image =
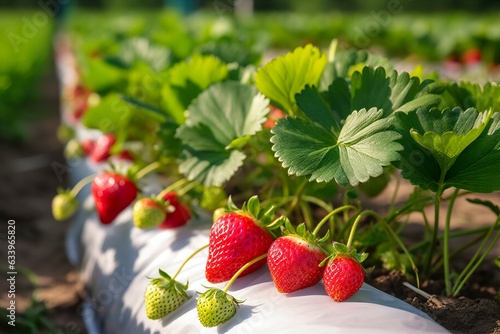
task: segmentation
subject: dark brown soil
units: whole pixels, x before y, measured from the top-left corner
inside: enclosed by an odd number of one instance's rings
[[[65,244],[67,224],[54,221],[51,211],[51,201],[58,187],[66,187],[68,173],[57,173],[53,168],[54,163],[64,164],[63,146],[56,137],[56,130],[59,124],[59,95],[56,76],[53,68],[42,81],[40,98],[29,103],[18,112],[23,113],[23,125],[25,132],[25,139],[20,142],[9,142],[5,140],[0,142],[0,175],[2,183],[0,190],[0,209],[1,223],[0,261],[3,273],[7,258],[7,245],[6,241],[8,220],[15,220],[16,284],[15,298],[16,306],[16,327],[8,326],[3,315],[0,324],[0,333],[31,333],[22,323],[23,319],[43,333],[82,333],[86,333],[80,313],[82,287],[77,270],[71,266],[66,257]],[[0,309],[5,310],[10,300],[3,292],[0,296]],[[43,323],[45,318],[56,330],[49,331]],[[41,311],[37,316],[33,315],[36,310]],[[2,279],[2,291],[4,291],[4,279]]]
[[[422,282],[421,289],[432,296],[428,299],[413,291],[402,283],[408,282],[403,273],[395,271],[388,273],[376,271],[367,279],[368,283],[385,292],[397,297],[423,311],[453,333],[462,334],[485,334],[489,333],[500,334],[500,304],[494,299],[498,297],[500,284],[498,278],[493,274],[499,270],[492,266],[479,272],[473,277],[472,282],[462,293],[463,296],[456,298],[449,298],[444,296],[444,283],[437,281],[429,280]],[[482,275],[491,277],[489,281],[483,281]],[[478,284],[482,281],[482,285]]]

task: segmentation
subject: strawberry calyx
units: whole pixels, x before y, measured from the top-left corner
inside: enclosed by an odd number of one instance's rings
[[[151,283],[155,284],[159,287],[165,289],[174,289],[176,293],[180,294],[181,295],[186,298],[190,298],[187,292],[189,282],[186,282],[186,284],[183,284],[177,281],[171,277],[167,273],[160,269],[159,270],[160,277],[153,278],[149,277],[146,277],[151,280]]]
[[[349,257],[361,264],[368,257],[368,253],[359,253],[354,249],[349,249],[345,244],[338,242],[333,242],[331,246],[330,253],[320,264],[320,266],[324,266],[326,263],[330,264],[338,257]]]
[[[253,220],[255,224],[262,228],[267,232],[275,239],[281,235],[280,227],[284,224],[287,218],[283,216],[281,216],[274,220],[275,208],[273,204],[268,204],[262,207],[257,195],[253,195],[248,201],[243,203],[241,209],[236,206],[232,200],[231,196],[229,196],[228,200],[226,213],[232,212],[249,217]]]
[[[326,255],[329,252],[321,245],[324,243],[330,238],[330,233],[329,229],[323,237],[319,238],[314,234],[309,231],[304,223],[299,224],[295,229],[290,221],[286,217],[284,221],[284,225],[282,228],[282,235],[296,237],[308,243],[316,246],[322,250]]]

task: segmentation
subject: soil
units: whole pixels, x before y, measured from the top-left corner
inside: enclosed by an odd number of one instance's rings
[[[58,175],[52,167],[55,162],[64,165],[63,146],[56,138],[56,130],[60,121],[57,79],[53,68],[41,84],[42,92],[39,100],[27,106],[30,115],[25,122],[26,140],[21,143],[0,142],[1,175],[2,180],[0,210],[2,221],[0,262],[3,266],[7,257],[7,223],[9,219],[15,220],[16,232],[16,267],[18,271],[16,286],[16,317],[21,320],[23,314],[32,304],[32,297],[42,302],[46,309],[43,315],[55,328],[66,333],[86,333],[81,316],[83,289],[77,270],[71,266],[65,255],[65,236],[68,225],[53,220],[50,205],[57,188],[66,185],[67,174]],[[378,268],[366,279],[368,283],[411,304],[425,312],[453,333],[500,333],[500,306],[498,301],[500,282],[500,272],[490,257],[471,279],[460,298],[450,299],[443,297],[443,283],[436,281],[425,281],[420,288],[433,296],[427,299],[404,286],[405,276],[399,272],[385,272]],[[472,214],[468,207],[460,205],[465,225],[476,224],[480,226],[486,223],[480,211],[475,210]],[[408,225],[407,237],[418,236],[421,231],[422,224],[416,220]],[[2,321],[0,327],[2,333],[21,333],[18,328],[14,330]],[[33,274],[38,284],[37,290],[23,273],[23,268]],[[5,310],[10,300],[3,293],[0,297],[0,309]],[[387,202],[382,195],[378,204],[375,200],[373,205],[382,206]],[[498,244],[493,251],[493,256],[499,256]],[[492,201],[499,204],[499,195],[495,194]],[[40,333],[49,333],[46,329]],[[40,322],[34,321],[37,327]]]
[[[2,183],[0,190],[0,213],[2,224],[0,235],[0,263],[3,272],[7,272],[7,225],[9,220],[15,220],[15,268],[17,272],[15,283],[15,298],[11,299],[4,292],[0,296],[0,310],[4,311],[11,300],[15,300],[16,310],[16,328],[7,324],[3,315],[0,324],[0,333],[31,333],[22,323],[24,319],[39,329],[41,333],[54,333],[41,324],[45,319],[63,333],[85,333],[85,329],[80,313],[83,289],[79,281],[78,271],[69,263],[65,255],[65,236],[68,225],[54,220],[51,211],[51,201],[58,187],[65,187],[67,183],[67,173],[56,173],[53,167],[54,163],[64,164],[63,146],[56,137],[56,130],[59,124],[59,94],[57,77],[53,68],[45,76],[40,85],[41,92],[38,100],[29,102],[22,110],[25,135],[25,140],[18,142],[11,142],[2,139],[0,143],[0,175]],[[4,289],[5,279],[2,279],[2,293]],[[32,303],[33,297],[38,303]]]

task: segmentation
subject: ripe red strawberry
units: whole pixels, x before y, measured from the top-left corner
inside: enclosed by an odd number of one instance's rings
[[[206,279],[212,283],[218,283],[227,281],[242,267],[248,262],[259,256],[266,254],[273,241],[273,236],[270,231],[281,221],[277,220],[274,224],[268,225],[271,221],[274,214],[274,208],[269,208],[262,213],[260,207],[260,203],[255,195],[248,201],[248,205],[244,204],[240,211],[229,199],[228,208],[233,211],[223,215],[215,221],[210,231],[209,240],[209,252],[205,272]],[[248,267],[240,276],[246,275],[254,271],[263,265],[266,261],[264,259]]]
[[[324,267],[320,265],[327,255],[318,244],[329,237],[329,233],[321,240],[316,240],[313,234],[307,231],[304,224],[299,225],[296,232],[291,225],[287,221],[286,226],[287,226],[286,235],[278,238],[273,242],[268,252],[268,264],[271,275],[277,290],[282,293],[289,293],[317,284],[322,278]]]
[[[354,251],[348,252],[347,248],[344,244],[334,243],[334,252],[324,261],[327,262],[323,275],[323,281],[327,294],[334,300],[339,302],[346,300],[356,293],[361,287],[363,283],[365,275],[364,269],[360,263],[366,258],[367,254],[358,254]]]
[[[187,223],[191,217],[191,213],[189,208],[183,203],[179,202],[177,194],[174,192],[169,192],[162,196],[163,200],[168,201],[169,205],[173,207],[173,212],[167,212],[166,216],[163,221],[158,227],[160,229],[164,229],[175,228],[183,225]]]
[[[89,156],[94,149],[95,145],[95,140],[90,139],[86,139],[81,141],[81,147],[85,156]]]
[[[77,85],[69,95],[69,98],[72,99],[74,108],[72,116],[74,120],[79,120],[85,113],[89,106],[88,101],[91,91],[87,89],[81,85]]]
[[[265,128],[269,128],[270,129],[274,127],[277,121],[278,120],[282,118],[286,117],[286,115],[282,110],[271,105],[269,105],[270,109],[270,110],[267,121],[263,124],[264,129]]]
[[[116,137],[111,134],[104,134],[97,139],[95,143],[94,147],[90,155],[91,160],[95,162],[102,162],[106,160],[110,157],[110,149],[116,141]]]
[[[138,190],[134,182],[128,177],[111,172],[104,172],[96,177],[93,182],[91,187],[91,191],[100,220],[104,224],[109,224],[128,206],[135,200]]]
[[[142,198],[135,203],[133,209],[133,222],[135,226],[144,229],[152,228],[157,226],[163,222],[166,216],[166,209],[164,205],[163,201],[150,198]]]
[[[469,65],[477,64],[481,61],[482,57],[480,50],[475,48],[470,48],[465,51],[461,58],[463,63]]]

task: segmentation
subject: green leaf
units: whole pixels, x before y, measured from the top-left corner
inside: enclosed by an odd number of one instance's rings
[[[382,119],[382,110],[377,110],[373,108],[369,110],[362,109],[359,111],[354,111],[346,120],[346,122],[340,133],[338,140],[342,165],[351,185],[355,186],[360,182],[366,182],[369,178],[378,176],[383,173],[383,166],[387,166],[392,161],[399,160],[399,151],[404,148],[395,141],[401,137],[397,132],[385,130],[390,126],[390,119]]]
[[[162,111],[161,108],[151,105],[142,101],[140,101],[132,97],[124,95],[120,95],[121,98],[126,102],[132,106],[136,108],[138,108],[148,112],[151,115],[160,121],[162,121],[171,120],[171,118]]]
[[[491,116],[491,112],[479,114],[475,109],[467,109],[465,112],[457,108],[450,111],[449,109],[444,111],[445,116],[441,117],[441,113],[438,109],[434,109],[429,112],[429,117],[432,117],[432,129],[422,135],[414,129],[410,130],[410,134],[417,143],[429,150],[437,161],[442,171],[446,172],[453,164],[462,151],[478,137],[484,129]],[[426,124],[431,121],[423,118],[428,116],[425,112],[421,112],[422,118],[422,122]],[[453,124],[453,119],[449,118],[456,118],[456,122]],[[431,132],[436,129],[440,132]]]
[[[411,77],[406,71],[399,74],[395,71],[388,77],[386,71],[383,67],[372,68],[366,65],[361,72],[357,71],[353,73],[350,85],[348,79],[340,78],[336,78],[328,88],[328,91],[324,92],[323,97],[330,107],[335,113],[336,119],[344,119],[350,114],[352,110],[369,109],[374,107],[383,110],[385,117],[397,111],[409,112],[420,107],[428,107],[436,105],[440,102],[439,90],[440,86],[435,84],[432,80],[427,80],[421,83],[418,77]]]
[[[299,107],[312,121],[316,122],[321,125],[327,130],[332,129],[337,133],[340,131],[339,125],[341,120],[340,118],[335,119],[335,114],[330,109],[328,105],[321,95],[319,91],[314,87],[306,86],[304,90],[299,94],[296,95],[297,103]]]
[[[97,105],[89,108],[84,115],[82,121],[83,121],[83,125],[89,128],[97,129],[103,132],[114,132],[126,126],[133,112],[133,107],[122,99],[120,94],[114,93],[110,93],[102,98]]]
[[[118,67],[106,63],[103,59],[99,58],[81,57],[80,66],[82,78],[82,81],[87,88],[99,93],[104,93],[113,90],[119,90],[124,87],[126,80],[126,71]]]
[[[262,67],[258,69],[255,75],[255,83],[258,89],[267,97],[278,104],[285,111],[293,116],[297,111],[297,105],[295,99],[295,95],[301,91],[307,85],[318,86],[327,61],[326,56],[317,48],[307,44],[305,47],[299,47],[285,55],[274,59]]]
[[[213,85],[201,94],[189,108],[187,112],[188,117],[185,124],[179,127],[176,136],[183,142],[183,150],[179,159],[179,171],[190,180],[195,180],[208,186],[220,186],[230,178],[242,164],[246,155],[240,151],[238,145],[234,147],[230,145],[238,138],[243,138],[248,135],[252,135],[261,130],[268,108],[269,101],[259,94],[254,86],[242,84],[234,81],[226,81]]]
[[[495,214],[498,216],[500,216],[500,208],[499,206],[494,204],[490,201],[477,198],[472,199],[468,198],[466,200],[471,203],[472,203],[484,206],[488,208]]]
[[[490,120],[486,129],[482,132],[480,136],[464,149],[451,168],[447,172],[445,181],[447,187],[455,187],[475,192],[486,193],[500,190],[500,179],[498,171],[500,170],[500,113],[494,113]]]
[[[493,114],[490,120],[487,112],[479,113],[473,109],[463,110],[458,107],[452,110],[448,109],[441,112],[437,109],[427,110],[423,109],[407,114],[397,113],[394,124],[397,130],[402,136],[400,142],[404,147],[400,161],[393,164],[402,170],[402,176],[414,184],[426,189],[436,192],[440,186],[444,189],[452,187],[478,192],[490,192],[500,189],[500,179],[497,175],[500,167],[500,129],[498,113]]]
[[[105,60],[109,63],[121,64],[125,68],[131,68],[139,62],[147,64],[154,72],[159,72],[167,68],[172,63],[172,55],[170,49],[162,46],[152,44],[147,38],[133,37],[135,38],[126,39],[121,45],[120,51],[116,57],[108,58]]]
[[[213,56],[195,55],[187,60],[177,64],[170,69],[167,82],[162,89],[162,107],[175,119],[178,124],[184,123],[185,119],[185,111],[191,103],[198,95],[212,84],[223,80],[227,77],[228,73],[227,65],[217,58]]]
[[[251,215],[252,213],[253,217],[258,218],[260,210],[260,202],[257,196],[253,196],[248,200],[247,205],[247,210]]]
[[[240,43],[233,41],[211,41],[198,47],[197,51],[204,55],[212,55],[220,59],[227,64],[232,63],[236,63],[240,66],[244,67],[253,63],[260,58],[250,52],[248,47]]]
[[[367,110],[354,111],[347,119],[338,136],[333,132],[312,121],[288,117],[284,120],[280,120],[272,131],[274,135],[271,139],[273,149],[284,168],[289,168],[288,173],[292,174],[309,176],[309,181],[328,182],[334,178],[338,184],[345,185],[350,184],[355,186],[360,182],[365,182],[371,177],[380,175],[383,171],[382,167],[399,158],[398,151],[403,148],[395,141],[400,137],[398,133],[387,130],[390,124],[390,120],[382,118],[382,111],[374,108]]]

